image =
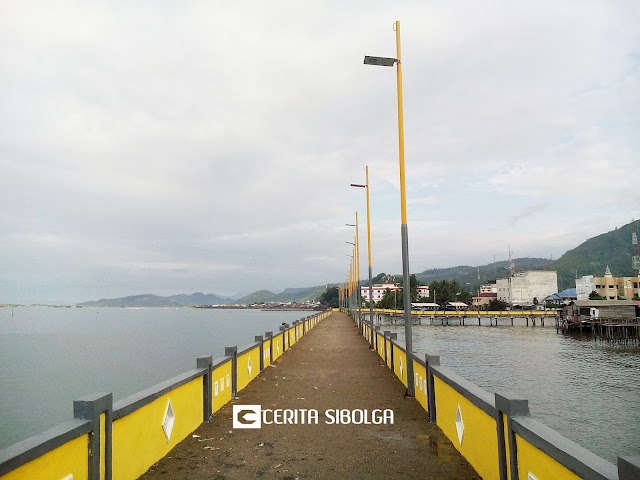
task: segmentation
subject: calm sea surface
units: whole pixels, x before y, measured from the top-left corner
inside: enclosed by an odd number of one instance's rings
[[[0,307],[0,449],[73,418],[72,401],[93,392],[112,392],[115,401],[194,368],[198,356],[213,355],[214,359],[223,356],[225,346],[232,345],[244,346],[266,331],[277,331],[282,322],[289,323],[313,313],[300,311],[286,312],[264,312],[256,310],[220,310],[184,308],[98,308]]]
[[[552,320],[549,327],[526,327],[524,319],[515,319],[516,326],[445,326],[413,325],[413,351],[441,355],[441,363],[491,393],[509,391],[524,395],[528,399],[532,416],[584,447],[615,464],[618,455],[640,455],[640,346],[628,346],[557,334]],[[382,324],[381,330],[389,330],[398,334],[398,339],[404,341],[404,325]]]

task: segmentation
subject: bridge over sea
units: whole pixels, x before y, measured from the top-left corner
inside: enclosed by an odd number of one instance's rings
[[[243,347],[229,346],[222,358],[199,357],[194,369],[113,404],[111,394],[92,394],[74,402],[74,419],[0,452],[0,480],[30,479],[77,480],[276,478],[406,478],[531,480],[578,479],[630,480],[640,478],[640,457],[619,457],[616,466],[581,447],[530,416],[527,400],[511,393],[490,394],[439,363],[439,356],[408,353],[395,337],[343,312],[333,311],[310,316],[255,338],[255,342]],[[415,398],[405,397],[409,360],[415,373]]]

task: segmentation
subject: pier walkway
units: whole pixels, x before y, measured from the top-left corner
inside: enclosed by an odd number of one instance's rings
[[[306,335],[272,366],[268,367],[233,400],[215,413],[210,422],[203,424],[144,474],[141,479],[243,479],[252,478],[275,479],[367,479],[427,478],[459,480],[480,478],[434,423],[429,423],[428,415],[416,400],[403,398],[405,388],[359,333],[351,318],[342,313],[334,312]],[[263,409],[316,409],[319,413],[318,424],[262,425],[261,429],[232,429],[232,409],[233,405],[261,405]],[[394,424],[327,424],[324,412],[328,409],[368,410],[391,409],[394,413]]]

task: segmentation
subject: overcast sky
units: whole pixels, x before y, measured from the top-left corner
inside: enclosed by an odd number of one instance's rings
[[[373,272],[401,273],[400,213],[396,69],[362,65],[364,55],[396,57],[393,21],[401,21],[410,271],[463,264],[478,265],[506,259],[510,244],[515,256],[557,257],[589,238],[640,218],[640,3],[636,0],[542,0],[535,2],[457,0],[449,2],[389,1],[56,1],[0,1],[0,302],[75,302],[145,293],[164,295],[199,291],[227,295],[340,282],[346,279],[355,228],[346,227],[359,213],[363,279],[366,275],[366,198],[364,189],[350,188],[349,183],[365,183],[365,164],[370,168]]]

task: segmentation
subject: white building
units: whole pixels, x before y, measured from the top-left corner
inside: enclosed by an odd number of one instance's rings
[[[485,284],[481,285],[479,292],[477,296],[472,297],[472,305],[477,307],[487,305],[493,300],[497,300],[497,284],[494,283],[490,284]]]
[[[576,292],[577,300],[589,300],[589,296],[591,292],[596,290],[595,286],[594,275],[587,275],[575,280],[576,284]]]
[[[480,290],[480,294],[487,293],[497,293],[497,284],[493,283],[494,284],[485,284],[481,285]]]
[[[429,297],[429,286],[427,285],[422,285],[424,286],[419,286],[417,287],[418,293],[418,298],[425,297]]]
[[[376,284],[372,286],[373,301],[376,302],[380,301],[383,297],[386,290],[388,289],[393,292],[402,290],[402,285],[398,283],[390,282],[385,282],[380,284]],[[429,288],[428,284],[423,286],[418,286],[418,297],[429,297]],[[361,295],[364,300],[369,301],[369,286],[361,285]]]
[[[546,297],[558,291],[557,280],[557,273],[554,271],[527,271],[523,272],[519,272],[509,277],[497,279],[497,299],[515,305],[533,305],[536,298],[540,303]]]
[[[402,285],[397,283],[391,282],[385,282],[380,284],[376,284],[372,286],[372,291],[373,301],[376,302],[380,301],[384,295],[385,291],[388,289],[392,291],[397,291],[402,289]],[[361,297],[368,302],[369,300],[369,285],[365,286],[361,286]]]

